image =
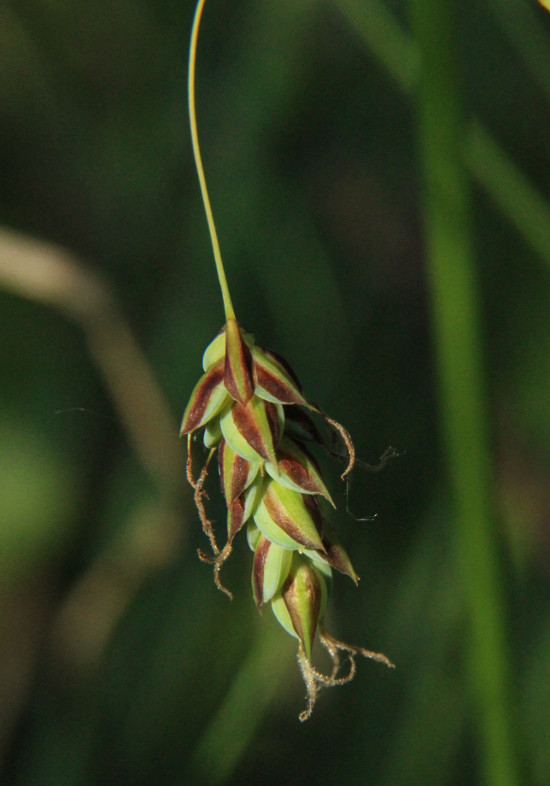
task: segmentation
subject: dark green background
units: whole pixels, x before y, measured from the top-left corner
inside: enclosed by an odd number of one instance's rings
[[[378,515],[372,522],[356,522],[341,509],[339,532],[362,579],[357,589],[343,576],[336,577],[327,626],[343,639],[389,654],[396,671],[362,660],[353,684],[322,693],[312,719],[303,726],[296,719],[304,704],[294,645],[267,610],[259,618],[251,601],[249,551],[242,536],[224,576],[236,596],[232,604],[214,588],[210,570],[197,560],[196,549],[205,545],[182,471],[168,493],[146,470],[128,439],[125,423],[91,357],[82,328],[29,289],[27,298],[0,289],[0,723],[1,783],[33,786],[105,784],[371,784],[379,786],[500,784],[483,774],[483,721],[469,682],[468,618],[453,537],[455,514],[442,431],[423,227],[423,165],[418,142],[417,53],[413,45],[409,5],[403,1],[208,0],[198,48],[197,107],[204,162],[233,301],[240,322],[293,364],[307,394],[350,430],[360,457],[373,464],[390,444],[405,452],[380,474],[355,472],[349,507],[359,516]],[[179,449],[177,422],[198,376],[202,351],[224,320],[191,151],[186,104],[187,48],[193,10],[190,0],[5,0],[0,9],[0,220],[5,227],[64,246],[106,279],[149,361],[174,419],[167,454]],[[487,427],[490,433],[496,554],[509,650],[505,652],[518,777],[500,783],[550,783],[550,626],[550,318],[550,16],[528,0],[457,3],[454,26],[463,118],[461,129],[480,310]],[[501,158],[476,142],[474,118],[501,148]],[[338,468],[334,466],[329,487],[338,489]],[[136,382],[128,367],[127,390]]]

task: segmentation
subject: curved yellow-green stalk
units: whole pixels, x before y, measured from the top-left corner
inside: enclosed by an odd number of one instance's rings
[[[193,152],[212,244],[218,278],[222,294],[226,319],[236,319],[230,295],[220,250],[218,238],[209,197],[205,177],[198,138],[195,103],[195,74],[196,56],[199,28],[203,10],[206,0],[199,0],[196,7],[191,34],[189,57],[188,80],[188,98],[190,126]]]

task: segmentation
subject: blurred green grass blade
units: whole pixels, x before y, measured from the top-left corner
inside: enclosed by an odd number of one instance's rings
[[[414,26],[421,53],[421,68],[417,107],[420,156],[424,182],[424,216],[428,273],[439,379],[442,426],[455,512],[456,555],[462,578],[470,630],[465,644],[466,668],[469,672],[474,713],[477,719],[483,782],[489,786],[514,786],[520,782],[511,720],[510,671],[504,619],[505,614],[497,555],[497,539],[492,516],[490,452],[484,391],[477,288],[471,245],[468,212],[468,187],[460,153],[460,114],[453,60],[453,19],[451,3],[443,0],[412,0]]]
[[[522,674],[522,701],[525,712],[526,724],[526,737],[531,756],[532,763],[533,783],[542,786],[550,782],[550,747],[548,743],[548,728],[546,723],[540,723],[541,719],[550,717],[550,687],[548,676],[550,669],[550,627],[542,625],[536,629],[535,639],[528,658],[528,664]]]
[[[474,177],[490,196],[517,231],[547,265],[550,258],[550,205],[532,184],[492,135],[479,120],[474,119],[465,125],[464,143],[462,150],[466,165]],[[403,30],[399,23],[385,5],[377,0],[369,0],[368,4],[357,3],[352,0],[332,0],[367,46],[377,57],[401,89],[410,95],[416,87],[418,71],[418,50],[413,37]],[[544,73],[545,78],[544,87],[550,91],[550,77],[546,78],[546,71],[542,69],[541,60],[543,33],[539,30],[536,37],[538,54],[529,54],[530,60],[536,60],[540,82]],[[519,17],[525,22],[524,13],[506,10],[507,25],[511,26],[510,16]],[[505,5],[499,0],[493,0],[498,7]],[[529,47],[525,45],[522,49],[527,57]]]
[[[478,121],[472,121],[469,125],[465,148],[465,156],[470,169],[517,231],[546,264],[550,267],[550,206],[536,190],[512,160],[499,146],[484,127]]]
[[[432,509],[426,513],[424,525],[419,530],[395,592],[393,607],[387,621],[387,629],[391,632],[388,647],[397,665],[399,673],[406,676],[403,688],[406,693],[397,722],[392,730],[392,741],[377,786],[441,784],[447,783],[460,751],[466,719],[467,703],[460,674],[456,667],[456,645],[464,620],[464,607],[457,583],[457,569],[450,545],[451,534],[440,524],[449,518],[449,503],[437,495]]]
[[[405,92],[409,92],[415,84],[418,68],[418,54],[416,44],[410,35],[403,30],[392,13],[383,2],[376,0],[371,0],[367,3],[360,3],[355,0],[335,0],[335,4],[374,54]]]
[[[224,701],[206,729],[193,754],[190,769],[191,782],[207,783],[213,786],[225,783],[232,775],[241,757],[251,743],[268,709],[281,689],[282,680],[286,677],[285,658],[289,645],[288,640],[273,623],[259,628],[256,640],[241,668],[234,678]],[[292,664],[292,660],[288,658],[286,666]]]

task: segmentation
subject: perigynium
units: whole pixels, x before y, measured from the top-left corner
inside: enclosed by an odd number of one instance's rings
[[[241,328],[236,320],[224,270],[206,184],[199,147],[195,109],[194,80],[198,32],[205,0],[198,0],[192,29],[189,62],[189,111],[193,149],[224,305],[226,323],[203,353],[203,374],[193,391],[183,416],[181,435],[187,435],[188,451],[187,474],[205,534],[209,538],[212,554],[198,553],[203,561],[213,563],[216,586],[231,597],[220,578],[220,568],[231,552],[234,538],[245,526],[249,545],[253,552],[252,589],[258,609],[269,602],[280,625],[298,640],[298,660],[307,689],[307,707],[299,716],[302,721],[310,717],[320,688],[343,684],[354,678],[356,654],[393,665],[385,655],[343,643],[325,632],[323,620],[334,569],[347,575],[357,584],[358,578],[348,556],[324,518],[323,507],[334,505],[317,462],[308,445],[321,444],[331,455],[346,455],[347,466],[341,476],[344,481],[355,466],[355,449],[347,431],[305,396],[296,375],[280,356],[256,344],[254,336]],[[221,548],[204,505],[204,485],[212,459],[216,453],[223,497],[227,508],[227,536]],[[312,648],[316,635],[334,663],[330,674],[321,673],[312,665]],[[194,473],[191,450],[193,437],[202,430],[206,458],[199,474]],[[324,437],[314,418],[323,420],[344,450],[338,450]],[[349,665],[346,673],[340,677],[340,652],[347,653]]]

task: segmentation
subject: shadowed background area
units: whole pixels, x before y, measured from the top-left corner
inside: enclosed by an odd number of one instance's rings
[[[394,672],[362,660],[353,684],[322,693],[310,722],[298,724],[305,697],[295,658],[296,642],[279,627],[269,609],[257,615],[250,588],[251,553],[242,534],[223,573],[234,601],[216,591],[209,568],[198,561],[196,551],[206,545],[185,479],[185,447],[178,439],[178,421],[201,370],[201,353],[225,320],[190,145],[186,103],[187,49],[194,4],[191,0],[4,1],[0,13],[0,781],[16,786],[123,784],[316,784],[545,786],[550,780],[550,626],[550,318],[550,121],[550,15],[530,0],[489,1],[395,0],[207,0],[197,62],[197,111],[203,159],[233,301],[240,323],[291,363],[309,397],[350,430],[360,458],[373,465],[390,444],[403,452],[380,473],[355,471],[349,499],[350,516],[335,466],[326,477],[339,505],[338,531],[362,582],[336,575],[327,623],[337,637],[387,654],[398,665]],[[210,510],[221,531],[225,518],[212,475]]]

